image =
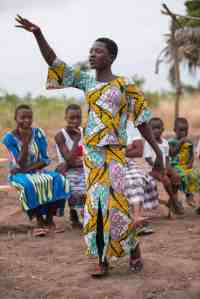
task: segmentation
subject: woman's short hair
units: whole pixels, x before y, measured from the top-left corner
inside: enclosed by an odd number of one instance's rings
[[[105,44],[107,49],[108,49],[109,52],[112,56],[114,61],[116,59],[118,52],[118,47],[115,41],[112,40],[108,38],[103,37],[101,38],[96,39],[97,42],[101,42]]]

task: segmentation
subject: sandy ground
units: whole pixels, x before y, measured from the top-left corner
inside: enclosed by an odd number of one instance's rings
[[[93,267],[93,261],[88,259],[84,254],[85,250],[84,240],[81,231],[72,229],[67,216],[62,219],[56,219],[57,225],[65,229],[64,233],[52,234],[44,238],[32,238],[31,230],[36,223],[30,223],[19,207],[16,194],[0,193],[0,299],[101,299],[173,299],[200,299],[200,217],[190,208],[186,206],[186,213],[184,217],[171,220],[166,219],[167,212],[163,206],[156,211],[150,213],[151,222],[156,232],[152,235],[140,238],[144,263],[144,270],[139,274],[130,273],[128,267],[128,258],[124,258],[117,262],[113,262],[110,276],[100,280],[93,280],[89,274]],[[161,193],[162,199],[167,195]]]
[[[65,228],[65,233],[52,234],[44,238],[32,238],[31,230],[35,223],[30,223],[18,207],[16,196],[1,192],[0,211],[0,299],[7,299],[33,299],[47,298],[92,299],[134,298],[141,299],[200,299],[200,262],[200,216],[195,215],[191,208],[186,207],[186,215],[182,218],[171,220],[167,220],[165,216],[167,211],[162,207],[151,213],[152,223],[156,231],[154,235],[141,237],[141,243],[144,261],[144,270],[139,274],[129,273],[127,257],[113,263],[110,276],[102,280],[93,280],[88,273],[92,270],[93,261],[84,256],[85,246],[81,231],[72,229],[67,218],[61,220],[56,218],[58,226]]]

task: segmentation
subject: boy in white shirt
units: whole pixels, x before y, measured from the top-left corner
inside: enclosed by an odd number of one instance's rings
[[[162,183],[166,191],[169,196],[169,200],[167,205],[169,209],[169,217],[171,217],[171,213],[172,209],[175,214],[181,215],[184,213],[183,208],[181,204],[178,200],[178,191],[180,183],[180,179],[178,175],[172,169],[169,164],[169,146],[167,140],[162,137],[162,134],[164,130],[164,125],[163,120],[157,117],[153,117],[149,123],[152,129],[153,134],[156,140],[163,155],[163,162],[165,166],[165,172],[161,173],[156,169],[156,165],[154,165],[155,161],[155,155],[153,150],[149,144],[145,141],[144,150],[144,157],[145,159],[151,167],[151,171],[150,174],[156,179]]]

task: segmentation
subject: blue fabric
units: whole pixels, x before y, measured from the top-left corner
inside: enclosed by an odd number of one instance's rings
[[[64,213],[65,203],[70,196],[68,179],[57,172],[44,170],[36,170],[28,173],[19,173],[9,176],[9,179],[12,185],[16,187],[20,192],[20,199],[22,207],[32,219],[35,214],[35,209],[39,210],[41,215],[46,215],[51,204],[55,207],[55,214],[61,217]],[[47,165],[50,161],[47,152],[47,141],[43,131],[38,128],[33,128],[32,140],[29,145],[28,157],[26,166],[30,166],[34,163],[39,162],[43,162]],[[9,131],[3,138],[2,142],[8,149],[12,157],[10,168],[18,167],[17,160],[19,158],[21,147],[21,141]]]
[[[47,152],[47,140],[44,133],[42,129],[38,128],[32,128],[32,139],[29,146],[28,159],[26,166],[30,166],[31,165],[35,162],[44,162],[47,166],[50,162]],[[13,168],[18,166],[17,164],[17,160],[19,157],[21,150],[21,141],[11,132],[9,132],[4,135],[2,142],[7,148],[13,157],[10,167]]]

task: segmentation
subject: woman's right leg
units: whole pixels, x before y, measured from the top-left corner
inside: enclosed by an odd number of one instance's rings
[[[107,257],[103,257],[103,253],[105,244],[104,242],[103,227],[103,218],[101,206],[100,202],[99,200],[98,208],[96,229],[97,229],[96,239],[98,254],[98,260],[99,260],[98,264],[92,274],[93,278],[94,277],[104,276],[108,274],[109,266],[108,262]]]
[[[84,162],[86,171],[87,191],[87,198],[85,206],[84,218],[84,233],[86,242],[88,246],[88,255],[98,257],[98,268],[99,276],[107,274],[108,267],[107,256],[122,257],[129,253],[132,246],[133,240],[136,242],[136,234],[135,229],[132,224],[132,219],[129,212],[129,206],[127,198],[125,196],[125,187],[124,183],[125,177],[125,158],[123,149],[114,147],[99,148],[95,148],[91,146],[86,146]]]

